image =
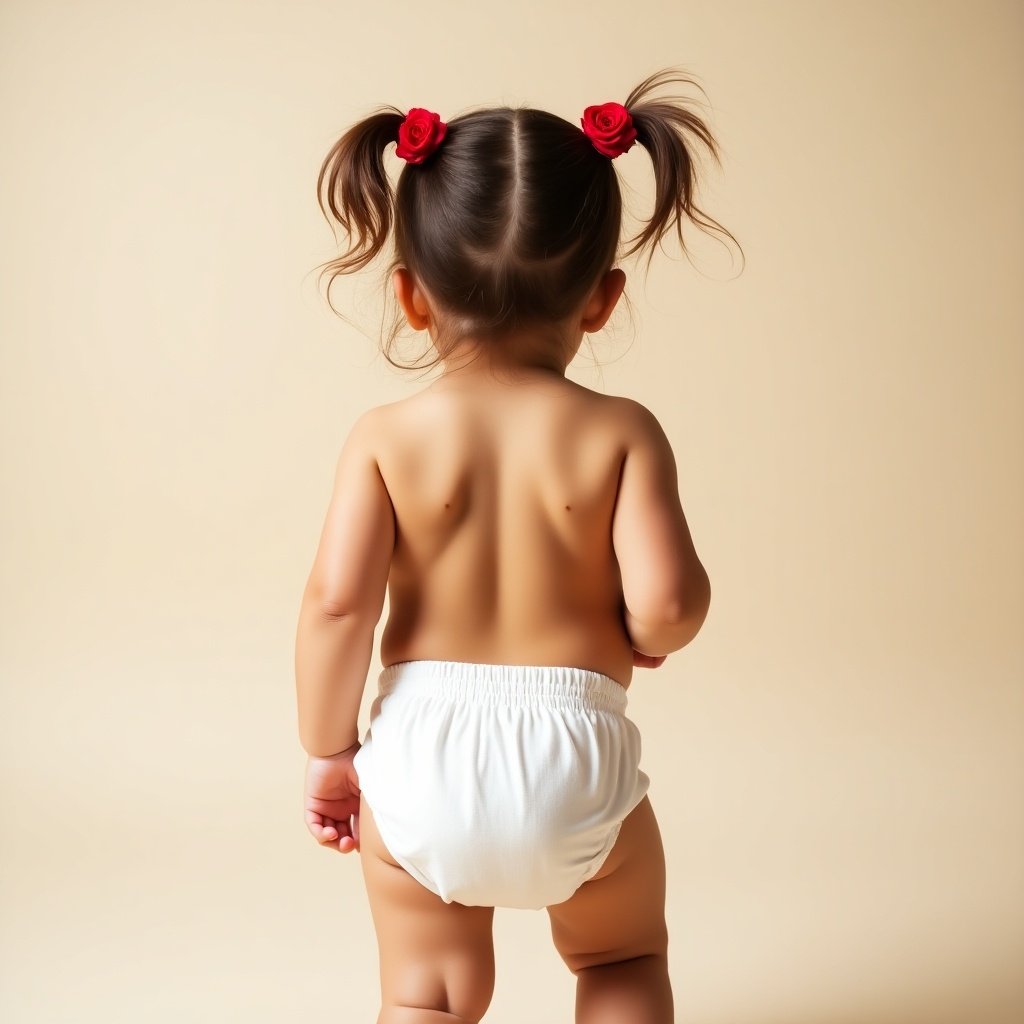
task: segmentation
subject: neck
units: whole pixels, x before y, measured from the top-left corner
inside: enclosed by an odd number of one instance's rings
[[[566,351],[553,348],[550,341],[523,336],[498,342],[489,340],[461,339],[442,361],[443,371],[437,382],[449,380],[493,378],[506,381],[534,378],[538,375],[564,377],[568,360]]]

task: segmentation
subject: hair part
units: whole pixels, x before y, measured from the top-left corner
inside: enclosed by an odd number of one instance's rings
[[[505,106],[469,112],[449,120],[444,141],[422,164],[404,164],[393,192],[383,159],[406,115],[396,107],[382,106],[344,132],[323,160],[317,180],[317,197],[323,215],[346,233],[349,245],[341,255],[320,265],[320,280],[328,276],[327,297],[330,307],[330,286],[338,276],[362,270],[380,254],[393,234],[393,250],[381,277],[386,297],[391,298],[390,278],[397,267],[405,267],[433,300],[436,336],[421,358],[410,364],[396,361],[392,351],[405,319],[398,307],[381,347],[386,360],[398,368],[431,370],[467,335],[492,345],[513,332],[529,329],[548,334],[557,345],[565,320],[578,309],[619,255],[623,202],[613,160],[599,153],[578,125],[538,108]],[[737,241],[734,236],[695,205],[698,177],[693,154],[694,140],[704,145],[721,166],[718,146],[707,124],[679,98],[650,95],[667,83],[698,84],[689,76],[670,68],[650,75],[630,92],[625,102],[641,145],[650,155],[654,172],[654,209],[637,234],[623,243],[622,258],[647,252],[646,271],[665,234],[674,228],[684,254],[689,255],[682,232],[683,219]]]

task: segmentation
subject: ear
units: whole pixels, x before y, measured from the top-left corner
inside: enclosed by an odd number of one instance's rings
[[[423,330],[428,328],[430,324],[430,311],[423,293],[406,267],[400,267],[395,270],[392,276],[392,280],[397,299],[411,327],[415,330]]]
[[[626,275],[620,268],[613,268],[606,273],[591,293],[581,315],[580,328],[584,333],[595,333],[603,327],[616,305],[626,283]]]

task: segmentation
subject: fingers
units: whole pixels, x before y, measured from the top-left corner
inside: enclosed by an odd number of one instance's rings
[[[334,847],[343,853],[347,853],[352,852],[358,849],[358,824],[350,825],[349,820],[340,820],[335,822],[335,830],[338,834],[338,839]],[[358,815],[353,818],[354,823],[357,822]]]
[[[634,667],[654,668],[659,667],[666,659],[667,655],[659,656],[651,656],[643,654],[641,652],[634,650],[633,655]]]
[[[307,828],[320,845],[337,846],[338,836],[332,820],[311,810],[307,810],[305,816]]]
[[[307,828],[320,845],[331,848],[343,853],[348,853],[358,849],[358,839],[354,836],[348,822],[334,819],[317,813],[313,811],[306,811],[306,818]]]
[[[339,833],[337,842],[333,847],[343,853],[349,853],[358,849],[358,839],[357,834],[347,821],[341,821],[336,823],[336,831]]]

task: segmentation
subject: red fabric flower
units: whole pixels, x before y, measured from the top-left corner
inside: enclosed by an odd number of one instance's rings
[[[626,107],[616,102],[609,102],[586,107],[581,122],[584,133],[589,137],[597,150],[608,157],[613,158],[629,150],[636,140],[637,134],[630,114]]]
[[[447,124],[441,121],[438,114],[422,108],[411,108],[398,129],[398,144],[396,150],[397,155],[410,163],[422,163],[438,146],[445,137]]]

